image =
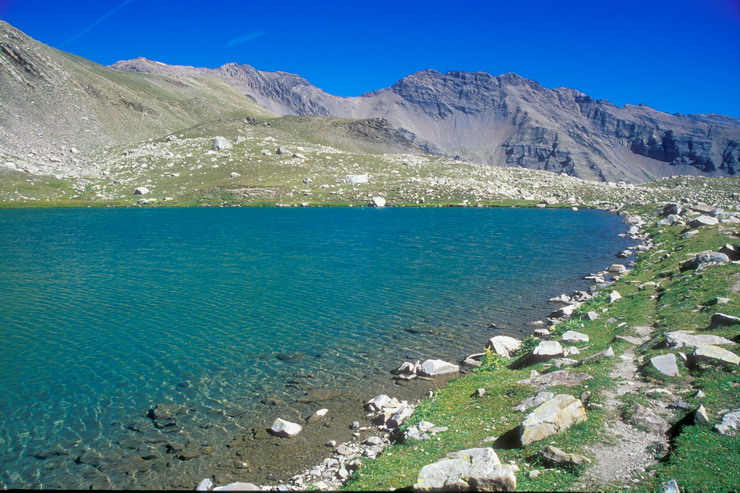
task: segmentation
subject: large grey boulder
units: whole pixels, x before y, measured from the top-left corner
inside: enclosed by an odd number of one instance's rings
[[[542,404],[532,411],[524,420],[520,427],[520,437],[522,445],[527,445],[545,438],[553,434],[564,431],[574,425],[586,420],[586,412],[581,400],[567,394],[560,394]]]
[[[559,342],[555,341],[541,341],[538,346],[533,349],[532,354],[536,359],[540,360],[544,360],[552,358],[557,357],[563,356],[563,349]]]
[[[580,304],[579,303],[575,304],[572,304],[564,306],[552,312],[548,317],[556,319],[565,318],[571,316],[573,312],[577,309]]]
[[[701,270],[711,265],[718,265],[730,262],[729,258],[726,254],[717,252],[708,251],[702,252],[683,262],[680,266],[680,271],[682,272],[688,270]]]
[[[672,353],[667,353],[667,354],[656,356],[650,359],[651,364],[659,373],[669,376],[678,376],[680,375],[677,363],[676,355]]]
[[[146,187],[142,186],[134,189],[134,195],[145,195],[149,193],[151,191]]]
[[[726,364],[732,366],[740,365],[740,358],[732,352],[717,346],[709,345],[698,345],[692,356],[693,361],[705,361],[714,364]]]
[[[513,370],[528,365],[558,357],[564,356],[564,350],[560,343],[556,341],[543,340],[530,352],[517,359],[509,365]]]
[[[486,345],[486,349],[491,349],[494,353],[506,357],[511,357],[514,352],[521,348],[521,341],[513,337],[500,335],[501,336],[496,336],[490,339]]]
[[[373,197],[370,203],[371,206],[379,208],[385,207],[386,203],[386,199],[382,197]]]
[[[230,141],[222,136],[217,136],[212,139],[212,150],[220,150],[231,149],[232,145]]]
[[[686,346],[696,347],[702,345],[737,345],[734,341],[719,336],[707,334],[696,334],[690,331],[682,331],[677,331],[666,333],[666,343],[668,347],[675,348],[680,348]]]
[[[660,216],[665,217],[671,215],[681,215],[681,207],[676,203],[668,203],[662,208],[660,212]]]
[[[459,372],[459,366],[442,360],[435,360],[429,359],[422,363],[419,373],[423,376],[432,377],[447,374]]]
[[[702,215],[689,221],[689,226],[692,228],[698,228],[704,226],[711,226],[715,225],[719,223],[718,219],[714,217]]]
[[[413,489],[423,491],[514,491],[516,487],[516,477],[511,466],[502,464],[492,448],[473,448],[448,454],[440,461],[424,466],[419,473]]]
[[[712,330],[718,327],[735,325],[740,323],[740,317],[733,316],[720,313],[716,313],[712,316],[709,327],[708,326],[707,330]]]
[[[293,437],[299,434],[302,430],[302,426],[298,424],[289,422],[280,418],[277,418],[269,430],[274,434],[281,437]]]
[[[662,219],[657,222],[657,225],[662,226],[668,226],[673,225],[679,222],[680,220],[679,216],[674,214],[671,214]]]

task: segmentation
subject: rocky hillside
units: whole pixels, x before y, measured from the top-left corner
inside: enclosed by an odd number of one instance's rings
[[[93,146],[105,146],[148,139],[218,118],[249,115],[258,116],[272,116],[270,112],[244,97],[232,87],[213,77],[203,76],[193,77],[130,73],[110,69],[87,60],[52,48],[36,41],[6,23],[0,22],[0,152],[13,156],[19,156],[39,161],[66,162],[73,166],[74,149],[83,149]]]
[[[513,74],[494,76],[484,73],[422,71],[406,77],[390,87],[353,98],[336,97],[320,90],[298,75],[281,72],[261,72],[248,65],[229,64],[213,69],[166,65],[140,58],[114,63],[113,68],[129,71],[166,74],[209,74],[221,79],[269,110],[281,115],[327,115],[346,118],[384,118],[420,145],[445,154],[480,163],[540,169],[593,180],[642,182],[676,174],[713,176],[734,175],[740,172],[740,120],[722,115],[670,115],[642,105],[619,107],[571,89],[546,89],[536,82]]]

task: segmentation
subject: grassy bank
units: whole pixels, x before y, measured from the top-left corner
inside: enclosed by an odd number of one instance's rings
[[[707,327],[714,311],[740,317],[740,268],[734,264],[715,265],[700,271],[679,272],[680,263],[692,254],[705,250],[717,251],[727,243],[737,244],[737,226],[724,224],[702,228],[696,236],[684,238],[687,227],[681,225],[661,227],[656,225],[655,206],[631,208],[630,213],[650,217],[646,231],[654,241],[654,248],[638,254],[635,267],[608,289],[620,292],[622,299],[610,304],[605,295],[597,296],[580,306],[571,318],[555,326],[552,337],[557,340],[566,330],[577,330],[588,335],[591,341],[580,345],[581,353],[574,358],[581,359],[611,347],[616,355],[572,369],[593,377],[576,386],[547,388],[554,393],[567,393],[577,397],[589,391],[588,420],[564,432],[524,447],[502,448],[494,440],[517,427],[529,411],[516,411],[515,406],[538,391],[534,386],[517,382],[528,377],[532,369],[542,374],[556,369],[547,361],[519,370],[507,369],[508,359],[493,355],[487,357],[484,365],[467,375],[452,381],[420,405],[403,429],[425,420],[450,429],[427,440],[410,440],[390,446],[378,459],[366,462],[345,486],[345,490],[383,490],[413,486],[420,469],[455,450],[493,445],[502,461],[518,465],[517,490],[539,491],[585,489],[623,489],[626,485],[633,491],[656,491],[665,480],[674,479],[687,490],[726,491],[737,489],[740,470],[736,460],[740,447],[738,438],[719,434],[710,428],[721,421],[721,413],[740,407],[740,384],[736,366],[690,365],[679,358],[680,377],[668,377],[654,370],[648,360],[670,350],[662,348],[663,333],[679,330],[700,330]],[[668,411],[667,401],[684,401],[685,406],[664,415],[672,426],[669,451],[655,450],[656,462],[646,470],[636,472],[631,478],[609,483],[590,476],[587,484],[588,467],[569,469],[548,468],[541,465],[535,453],[546,445],[553,445],[568,452],[589,455],[594,465],[600,459],[590,452],[595,445],[615,443],[618,439],[604,427],[609,420],[629,418],[629,407],[636,402]],[[633,354],[641,385],[631,392],[618,396],[620,417],[605,409],[606,400],[615,396],[615,388],[626,383],[614,375],[617,364]],[[702,403],[709,414],[709,424],[693,424],[693,411]],[[700,332],[733,338],[737,336],[738,325]],[[645,334],[645,327],[650,327],[648,340],[638,345],[616,337]],[[717,297],[731,299],[726,305],[710,306]],[[599,319],[588,320],[587,312],[598,312]],[[486,390],[484,397],[474,396],[480,387]],[[697,399],[697,389],[706,395]],[[692,347],[680,350],[690,354]]]

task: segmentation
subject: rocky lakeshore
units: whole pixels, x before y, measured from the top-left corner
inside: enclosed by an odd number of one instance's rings
[[[549,300],[558,307],[525,342],[506,336],[493,336],[486,345],[485,352],[472,354],[458,365],[444,361],[404,362],[394,371],[396,380],[405,382],[468,373],[474,369],[485,369],[493,364],[503,372],[502,361],[511,369],[538,368],[517,384],[535,386],[539,391],[518,405],[516,410],[530,414],[510,433],[486,438],[479,448],[460,452],[420,470],[415,489],[479,489],[493,487],[502,490],[514,490],[521,472],[528,468],[526,480],[536,480],[541,472],[517,461],[500,462],[493,449],[527,446],[583,422],[595,411],[620,412],[614,398],[598,399],[589,390],[572,397],[566,388],[580,385],[595,377],[579,370],[603,364],[604,360],[616,362],[618,374],[638,371],[636,364],[644,362],[648,372],[656,371],[667,376],[679,375],[674,352],[637,360],[633,350],[615,352],[611,343],[589,355],[589,335],[576,329],[589,322],[604,320],[616,329],[626,329],[628,323],[609,316],[610,306],[623,300],[620,288],[633,268],[642,267],[632,259],[635,254],[645,257],[660,253],[647,227],[686,226],[681,238],[688,239],[718,226],[731,242],[715,252],[701,252],[687,258],[680,266],[682,272],[702,271],[714,265],[738,263],[740,248],[732,243],[732,236],[736,238],[740,215],[736,212],[706,205],[669,203],[658,208],[656,218],[644,217],[633,212],[622,212],[630,228],[627,234],[641,242],[616,255],[628,264],[616,263],[587,277],[594,283],[590,289],[562,295]],[[414,444],[440,440],[454,425],[454,415],[441,426],[425,419],[411,419],[415,406],[381,393],[364,404],[370,424],[349,423],[353,438],[345,443],[326,442],[330,457],[284,482],[260,485],[237,481],[225,484],[215,476],[203,479],[198,490],[252,489],[257,490],[353,489],[362,483],[366,469],[360,465],[379,456],[387,446],[408,448]],[[634,486],[654,462],[627,433],[620,446],[603,449],[585,447],[582,454],[547,446],[539,452],[537,462],[549,467],[544,472],[579,469],[580,488],[589,488],[611,483],[626,474]],[[737,367],[737,355],[718,346],[737,344],[731,340],[718,336],[697,336],[685,331],[674,331],[666,336],[668,347],[695,347],[693,354],[678,353],[691,366],[701,364]],[[650,433],[647,445],[671,448],[668,438],[669,421],[641,404],[634,404],[626,422]],[[483,461],[491,466],[472,473],[453,465],[466,454],[488,454]],[[638,334],[617,336],[617,343],[643,345],[650,340],[651,328],[637,327]],[[738,323],[738,317],[716,312],[709,328],[730,327]],[[737,424],[725,409],[726,420],[715,419],[717,433],[731,435]],[[709,422],[705,407],[682,404],[696,422]],[[644,387],[638,380],[615,392],[620,398]],[[480,403],[495,397],[480,387],[470,397]],[[619,471],[606,462],[611,458],[624,461]],[[718,297],[715,304],[734,303],[730,298]],[[431,391],[425,402],[434,401],[437,392]],[[566,390],[556,395],[547,388]],[[675,390],[666,390],[664,395],[674,395]],[[669,405],[666,410],[683,408]]]

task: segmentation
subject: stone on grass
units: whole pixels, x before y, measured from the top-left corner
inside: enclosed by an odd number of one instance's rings
[[[579,385],[584,381],[592,378],[592,376],[584,373],[575,373],[564,370],[560,370],[540,375],[533,375],[526,379],[518,381],[517,383],[525,384],[529,384],[543,389],[552,386],[562,385],[563,386],[572,386]]]
[[[734,435],[734,430],[740,429],[740,410],[734,410],[724,415],[721,424],[715,425],[714,430],[723,435]]]
[[[232,145],[230,141],[225,138],[220,136],[217,136],[212,139],[212,150],[220,150],[231,149]]]
[[[655,369],[663,375],[672,376],[680,376],[679,369],[678,370],[676,355],[672,353],[669,353],[657,356],[650,359],[650,362]]]
[[[522,412],[526,410],[540,405],[545,402],[554,398],[554,394],[551,392],[544,391],[536,393],[537,394],[526,399],[515,408],[517,410]]]
[[[709,423],[709,418],[706,410],[703,405],[700,405],[695,412],[694,417],[694,424],[705,424]]]
[[[574,311],[578,308],[579,304],[571,304],[562,307],[552,312],[549,316],[551,318],[557,319],[561,318],[565,318],[571,316]]]
[[[719,249],[719,252],[724,254],[728,256],[731,261],[740,260],[740,246],[736,245],[729,244],[725,244],[722,248]]]
[[[391,429],[399,427],[405,420],[413,414],[413,409],[409,406],[401,406],[396,412],[392,414],[386,422],[386,426]]]
[[[371,206],[379,208],[385,207],[386,203],[386,199],[382,197],[373,197],[370,203]]]
[[[141,186],[143,187],[138,187],[134,189],[134,195],[145,195],[149,193],[150,191],[147,187]]]
[[[492,350],[495,353],[504,357],[511,357],[512,353],[521,348],[521,341],[515,338],[508,336],[501,335],[490,338],[485,347]]]
[[[699,345],[691,357],[696,361],[705,361],[714,364],[721,364],[736,365],[740,364],[740,358],[732,352],[717,346],[709,345]]]
[[[618,291],[614,290],[610,292],[609,297],[609,302],[612,303],[613,303],[622,298],[622,297]]]
[[[733,316],[720,313],[716,313],[712,315],[709,327],[708,326],[707,330],[712,330],[719,327],[740,324],[740,317]]]
[[[543,360],[561,356],[563,355],[563,349],[559,342],[555,341],[541,341],[538,346],[533,349],[532,354],[534,356],[539,360]]]
[[[690,331],[681,331],[668,332],[666,335],[666,343],[668,347],[675,348],[680,348],[686,346],[695,347],[701,345],[736,345],[735,342],[720,336],[706,334],[698,335]]]
[[[474,448],[447,454],[444,459],[423,467],[418,475],[414,489],[424,491],[514,491],[516,487],[516,479],[513,468],[508,465],[502,465],[493,448]]]
[[[718,219],[710,216],[702,215],[689,221],[689,226],[692,228],[697,228],[705,226],[711,226],[715,225],[719,223]]]
[[[299,434],[302,430],[302,426],[298,424],[289,422],[280,418],[277,418],[269,430],[274,434],[281,437],[293,437]]]
[[[565,342],[589,342],[589,336],[580,332],[571,330],[566,332],[562,335],[561,340]]]
[[[679,486],[675,479],[671,479],[661,484],[660,488],[659,493],[681,493]]]
[[[680,271],[683,272],[687,270],[702,270],[708,266],[724,264],[729,262],[729,257],[723,253],[708,251],[704,251],[685,261],[680,266]]]
[[[598,313],[593,311],[589,311],[586,315],[586,318],[591,321],[595,320],[599,318],[599,314]]]
[[[628,271],[628,269],[622,264],[612,264],[607,268],[607,272],[614,273],[624,273]]]
[[[675,203],[669,203],[662,207],[660,212],[660,216],[664,217],[672,214],[675,215],[681,215],[681,208],[679,204]]]
[[[557,433],[564,431],[574,425],[586,420],[586,412],[580,400],[568,394],[559,394],[534,409],[524,420],[520,427],[520,437],[522,445],[527,445]]]
[[[422,362],[420,371],[421,375],[429,377],[459,372],[459,366],[442,360],[434,360],[430,359]]]
[[[544,465],[551,467],[564,467],[569,468],[591,463],[590,459],[584,455],[564,452],[564,451],[553,446],[548,446],[538,452],[538,455]]]
[[[368,183],[369,181],[369,175],[367,174],[357,174],[353,175],[347,175],[345,178],[345,182],[348,184],[357,184]]]
[[[659,416],[649,409],[636,402],[630,409],[632,415],[629,420],[631,424],[643,427],[653,432],[659,433],[663,434],[667,432],[670,427],[669,423],[663,418]]]
[[[613,357],[615,354],[611,346],[604,350],[583,359],[578,361],[577,366],[594,362],[601,359],[606,358]]]

